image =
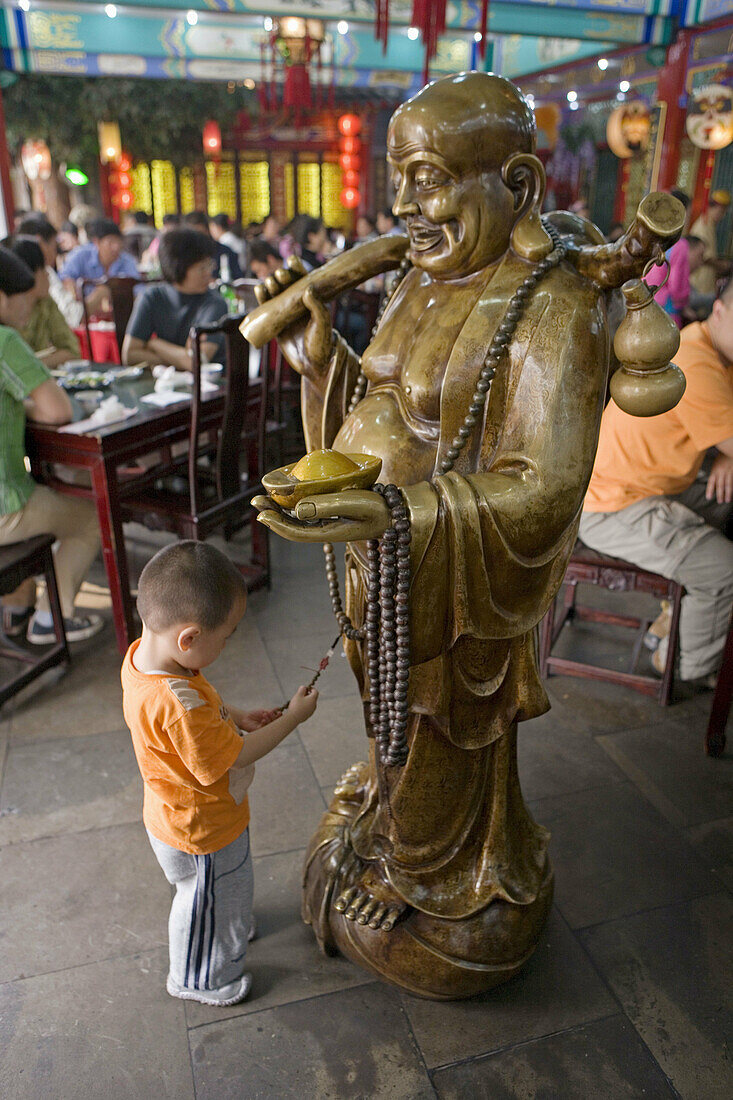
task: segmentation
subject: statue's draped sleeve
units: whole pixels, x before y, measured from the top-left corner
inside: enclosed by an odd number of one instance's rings
[[[514,718],[528,718],[547,709],[546,697],[537,676],[532,633],[559,587],[577,532],[577,522],[591,472],[603,402],[608,350],[604,303],[593,287],[568,272],[536,297],[521,323],[492,387],[482,436],[458,460],[453,471],[404,490],[412,521],[411,650],[411,708],[435,716],[444,733],[463,748],[478,748],[497,738]],[[441,410],[441,441],[438,460],[452,441],[470,403],[477,374],[461,375],[452,357],[444,384],[444,396],[450,391],[450,409]],[[468,321],[459,343],[468,348],[482,327],[481,305]]]

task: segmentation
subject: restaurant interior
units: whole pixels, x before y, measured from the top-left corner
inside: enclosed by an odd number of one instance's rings
[[[0,867],[0,1091],[7,1100],[291,1098],[314,1100],[721,1098],[732,1096],[733,761],[726,735],[733,692],[733,22],[730,0],[247,0],[0,0]]]

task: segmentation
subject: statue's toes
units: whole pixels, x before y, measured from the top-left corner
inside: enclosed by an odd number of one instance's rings
[[[349,906],[345,914],[346,918],[350,920],[356,920],[362,906],[370,900],[370,895],[367,893],[358,893]]]
[[[368,923],[370,928],[376,930],[380,928],[382,920],[387,911],[387,906],[383,903],[379,902],[371,918]]]
[[[401,914],[401,909],[393,907],[387,910],[387,912],[383,918],[381,924],[381,931],[390,931],[394,926]]]
[[[352,899],[357,892],[357,886],[352,886],[343,891],[334,904],[334,908],[341,913],[346,911]]]
[[[376,898],[370,895],[369,899],[360,909],[357,916],[357,923],[364,926],[368,923],[379,903]]]

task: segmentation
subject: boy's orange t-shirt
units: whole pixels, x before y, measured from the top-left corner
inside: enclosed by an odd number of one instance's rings
[[[611,400],[603,413],[597,454],[590,483],[583,507],[586,512],[615,512],[648,497],[683,493],[692,484],[700,469],[706,450],[733,436],[733,368],[722,363],[711,340],[706,323],[694,323],[682,329],[679,353],[673,359],[686,376],[686,390],[677,406],[663,415],[642,418],[626,414]]]
[[[177,677],[163,673],[144,674],[134,667],[133,659],[140,640],[130,646],[122,666],[123,709],[144,784],[143,820],[146,827],[156,838],[177,849],[194,854],[208,854],[219,850],[239,837],[249,824],[249,806],[246,794],[238,804],[229,788],[229,770],[241,751],[243,739],[216,691],[200,672],[188,677]]]

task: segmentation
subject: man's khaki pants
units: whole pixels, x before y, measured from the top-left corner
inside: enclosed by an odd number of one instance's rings
[[[687,591],[681,604],[679,672],[682,680],[696,679],[718,670],[727,633],[733,602],[733,542],[722,533],[733,506],[705,500],[706,478],[700,477],[683,493],[674,497],[649,497],[614,513],[582,513],[579,535],[585,544],[596,551],[620,557],[648,570],[682,583]]]
[[[0,545],[16,542],[44,533],[53,534],[58,543],[53,554],[63,616],[67,618],[73,615],[75,597],[99,548],[100,540],[96,510],[89,501],[60,494],[39,484],[24,507],[18,512],[0,516]],[[49,605],[45,591],[38,601],[38,610],[49,611]]]

